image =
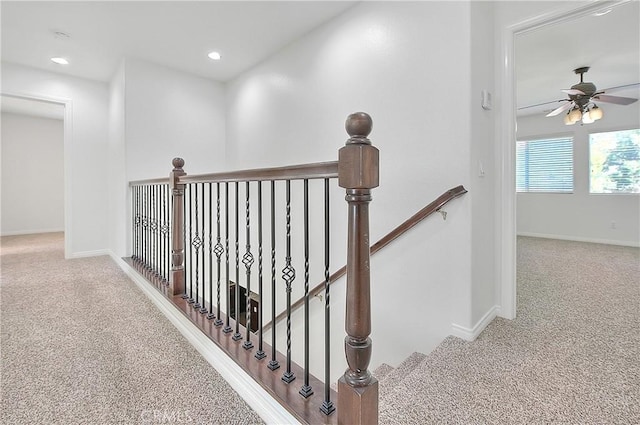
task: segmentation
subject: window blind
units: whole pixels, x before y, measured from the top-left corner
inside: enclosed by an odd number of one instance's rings
[[[567,138],[545,139],[539,140],[517,141],[516,152],[516,192],[552,192],[569,193],[573,192],[573,138]]]

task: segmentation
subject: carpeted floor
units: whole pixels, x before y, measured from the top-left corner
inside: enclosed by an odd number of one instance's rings
[[[640,424],[640,249],[533,238],[518,238],[518,317],[511,321],[496,318],[474,343],[450,337],[429,355],[416,353],[396,368],[380,367],[380,424]],[[244,402],[107,256],[65,261],[62,252],[62,233],[2,238],[1,264],[2,424],[145,424],[168,423],[250,424],[263,422]]]
[[[2,405],[0,422],[4,424],[148,424],[171,423],[218,424],[255,424],[263,422],[184,338],[110,258],[105,256],[72,260],[63,259],[63,234],[50,234],[1,237],[1,389]]]
[[[636,248],[531,238],[518,238],[518,317],[512,321],[497,318],[473,343],[450,337],[427,357],[416,353],[394,370],[382,370],[380,407],[382,424],[640,424],[640,250]]]

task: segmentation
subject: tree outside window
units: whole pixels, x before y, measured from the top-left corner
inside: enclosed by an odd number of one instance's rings
[[[590,134],[590,193],[640,193],[640,129]]]

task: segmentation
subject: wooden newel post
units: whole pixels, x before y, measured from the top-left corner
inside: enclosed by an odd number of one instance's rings
[[[170,295],[176,295],[184,293],[185,287],[185,256],[184,251],[185,247],[184,232],[185,220],[184,205],[184,191],[185,185],[179,183],[179,177],[187,174],[183,171],[184,161],[182,158],[174,158],[171,163],[174,167],[169,176],[169,183],[172,196],[172,224],[171,271],[169,285]]]
[[[346,130],[350,137],[345,146],[340,149],[338,171],[339,186],[346,189],[346,200],[348,204],[348,232],[346,297],[345,350],[348,368],[338,382],[338,424],[378,424],[378,382],[368,369],[372,348],[371,338],[370,272],[369,203],[371,199],[371,189],[379,185],[379,150],[373,146],[367,137],[372,129],[372,119],[367,113],[359,112],[350,115],[346,122]]]

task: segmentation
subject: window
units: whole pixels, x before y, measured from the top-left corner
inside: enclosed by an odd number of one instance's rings
[[[517,141],[516,152],[516,192],[550,192],[573,193],[573,138],[564,138],[521,141]]]
[[[640,129],[617,131],[602,133],[594,133],[589,135],[590,155],[590,193],[640,193]]]

